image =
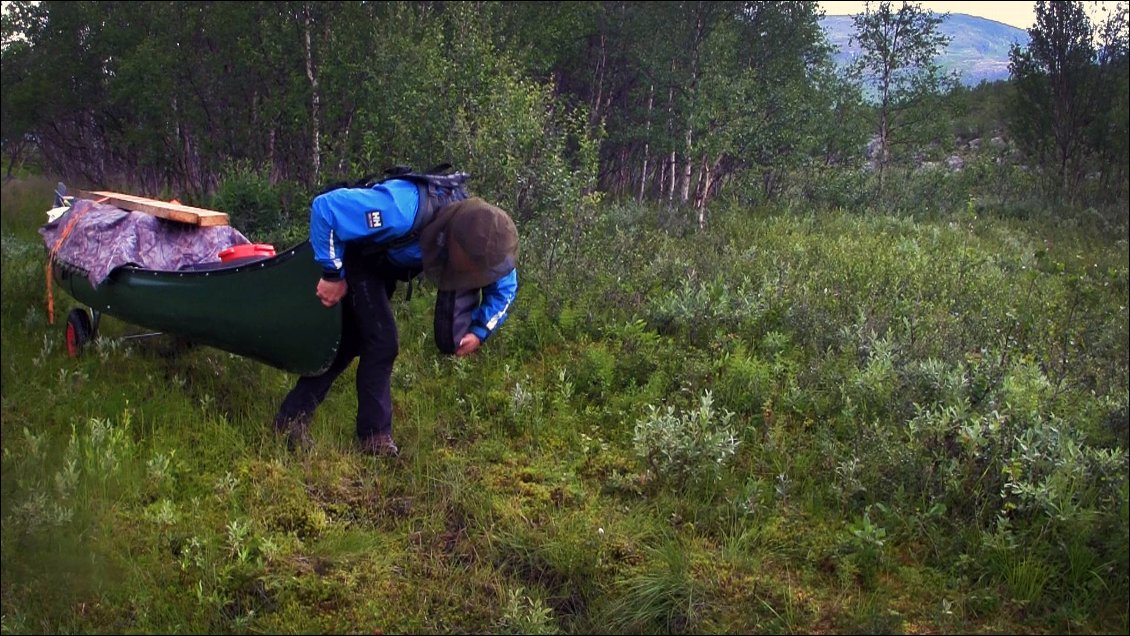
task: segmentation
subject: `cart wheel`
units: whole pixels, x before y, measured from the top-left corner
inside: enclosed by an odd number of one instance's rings
[[[66,342],[67,352],[70,357],[77,357],[88,342],[92,339],[93,331],[90,315],[84,309],[73,309],[68,316],[66,330]]]

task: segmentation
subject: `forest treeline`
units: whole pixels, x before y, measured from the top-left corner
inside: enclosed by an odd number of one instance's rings
[[[422,167],[446,160],[476,175],[475,188],[513,210],[520,218],[577,213],[604,196],[673,204],[702,226],[709,203],[723,196],[754,203],[780,198],[818,199],[822,188],[840,191],[821,203],[844,207],[864,198],[883,206],[893,175],[938,163],[969,147],[1008,149],[991,158],[982,186],[999,193],[1000,170],[1021,171],[1026,196],[1125,212],[1127,197],[1127,5],[1118,3],[1101,24],[1092,23],[1080,2],[1038,2],[1029,48],[1013,47],[1010,81],[963,89],[933,63],[947,41],[936,29],[942,17],[913,4],[878,2],[853,19],[863,54],[852,68],[837,68],[819,21],[823,12],[814,2],[10,2],[3,19],[3,147],[9,170],[29,160],[73,183],[204,200],[232,180],[258,180],[289,196],[296,211],[318,185],[404,163]]]
[[[1027,46],[1012,48],[1009,80],[965,89],[938,66],[940,16],[906,3],[875,2],[852,20],[861,54],[849,69],[833,66],[815,2],[9,2],[3,12],[3,158],[0,332],[3,375],[0,522],[0,633],[385,633],[618,634],[1129,633],[1128,329],[1127,9],[1122,2],[1093,22],[1081,2],[1038,2]],[[400,460],[385,463],[355,452],[355,392],[347,376],[319,407],[311,452],[292,454],[270,425],[295,376],[170,333],[152,339],[108,312],[98,322],[51,280],[41,228],[56,180],[219,208],[250,240],[285,248],[308,238],[309,197],[324,185],[406,163],[421,169],[445,161],[471,173],[470,189],[511,212],[521,234],[521,291],[509,321],[474,359],[439,356],[434,345],[434,286],[423,280],[392,298],[400,336],[393,386]],[[74,325],[96,325],[100,336],[73,358]]]

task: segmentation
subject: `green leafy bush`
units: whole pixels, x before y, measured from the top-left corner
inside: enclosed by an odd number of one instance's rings
[[[612,387],[615,376],[616,357],[603,343],[594,343],[582,348],[574,373],[575,383],[578,390],[592,398],[601,399]]]
[[[254,242],[278,242],[277,249],[285,249],[306,238],[306,200],[298,195],[297,186],[287,183],[272,183],[265,171],[243,162],[229,164],[211,202],[213,208],[229,214],[229,223]]]
[[[635,425],[633,442],[636,453],[654,480],[680,488],[693,484],[713,481],[719,478],[736,451],[739,443],[729,423],[733,415],[730,411],[716,412],[713,405],[713,396],[708,390],[700,397],[698,409],[678,414],[671,405],[664,409],[649,404],[648,414]]]
[[[766,400],[770,398],[774,378],[772,365],[756,356],[750,355],[739,349],[724,360],[722,372],[716,386],[717,395],[722,404],[738,413],[753,414],[758,412]]]

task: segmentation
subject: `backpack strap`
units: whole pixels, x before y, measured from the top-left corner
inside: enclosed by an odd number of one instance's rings
[[[390,250],[415,242],[423,228],[432,220],[439,209],[449,204],[466,199],[469,195],[464,184],[470,178],[467,173],[457,172],[448,174],[433,171],[450,169],[450,164],[444,163],[434,167],[425,173],[399,171],[402,166],[386,170],[386,174],[395,169],[395,176],[389,176],[381,180],[399,179],[413,182],[417,187],[419,200],[417,214],[409,232],[399,238],[384,244]]]
[[[343,180],[330,183],[324,186],[315,196],[319,196],[340,188],[361,188],[370,187],[375,184],[373,180],[377,173],[371,173],[355,180]]]

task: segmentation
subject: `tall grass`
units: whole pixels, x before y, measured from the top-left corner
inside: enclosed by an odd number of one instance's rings
[[[717,210],[707,231],[695,232],[672,211],[611,204],[579,226],[567,246],[532,225],[524,228],[522,287],[510,321],[470,360],[439,357],[431,341],[431,288],[393,300],[402,337],[393,388],[400,460],[376,461],[353,450],[353,373],[343,375],[315,419],[313,451],[291,456],[268,423],[294,377],[209,347],[182,347],[169,337],[124,341],[134,327],[106,318],[100,340],[79,358],[66,357],[61,325],[48,325],[44,303],[44,250],[37,234],[54,182],[7,182],[3,188],[2,427],[2,628],[4,633],[147,632],[297,633],[320,632],[676,633],[921,631],[1123,633],[1127,630],[1128,569],[1127,362],[1128,250],[1126,236],[1063,217],[1026,221],[974,207],[924,218],[841,211]]]

